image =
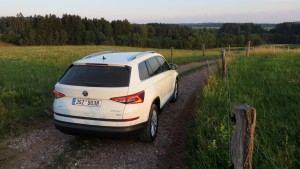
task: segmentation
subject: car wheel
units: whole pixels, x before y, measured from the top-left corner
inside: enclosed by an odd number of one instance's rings
[[[139,137],[141,141],[149,142],[153,142],[156,138],[158,130],[158,109],[156,105],[154,104],[153,103],[150,110],[150,114],[148,120],[147,125],[143,130]]]
[[[178,98],[178,82],[176,79],[174,90],[172,97],[171,102],[176,102]]]

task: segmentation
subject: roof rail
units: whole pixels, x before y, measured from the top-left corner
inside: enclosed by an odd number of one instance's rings
[[[105,51],[92,54],[89,55],[82,58],[81,60],[90,58],[105,54],[111,53],[115,53],[119,51],[113,50],[110,51]]]
[[[133,56],[128,59],[128,61],[131,61],[137,58],[145,55],[149,53],[155,53],[155,51],[147,51],[139,53],[138,54]]]

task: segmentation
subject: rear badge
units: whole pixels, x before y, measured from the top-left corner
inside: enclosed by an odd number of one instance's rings
[[[88,96],[88,92],[87,91],[84,91],[82,92],[83,96],[86,96],[84,97]]]

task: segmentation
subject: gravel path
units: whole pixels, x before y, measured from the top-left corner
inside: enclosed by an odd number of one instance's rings
[[[203,68],[185,76],[180,78],[179,83],[179,100],[175,103],[170,103],[159,116],[159,130],[157,138],[154,143],[146,143],[140,142],[134,137],[105,138],[97,137],[80,137],[65,135],[56,130],[51,122],[49,127],[24,134],[12,140],[7,141],[0,144],[0,168],[20,168],[24,169],[45,168],[97,168],[134,169],[147,168],[151,169],[158,168],[185,168],[186,146],[186,135],[192,121],[196,100],[196,94],[202,90],[209,76],[207,66]],[[217,68],[215,61],[208,61],[206,62],[198,62],[185,65],[178,67],[178,72],[181,73],[186,71],[209,63],[211,72]]]

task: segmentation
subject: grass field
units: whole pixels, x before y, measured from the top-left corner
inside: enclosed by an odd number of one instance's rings
[[[55,84],[63,73],[72,62],[92,53],[109,50],[130,51],[148,51],[153,50],[163,54],[170,61],[170,50],[123,47],[109,46],[51,46],[29,47],[13,47],[6,43],[2,43],[3,47],[0,47],[0,138],[20,133],[28,129],[28,127],[37,126],[31,124],[42,124],[48,120],[52,113],[51,110],[52,108],[53,96],[52,92]],[[174,62],[179,64],[210,59],[216,56],[216,51],[208,51],[206,57],[200,56],[200,51],[186,50],[174,50]]]
[[[190,158],[188,162],[190,168],[228,168],[230,161],[229,146],[232,133],[234,127],[229,118],[232,107],[238,103],[247,103],[256,108],[257,112],[257,126],[255,136],[254,161],[254,168],[300,168],[300,121],[300,103],[300,49],[291,50],[288,54],[286,49],[279,49],[275,51],[268,46],[250,51],[251,57],[241,57],[234,60],[228,65],[229,76],[226,80],[222,79],[219,73],[212,77],[203,93],[199,98],[199,102],[193,130],[190,136]],[[153,50],[163,54],[170,61],[170,50],[106,46],[52,46],[30,47],[15,47],[5,43],[6,47],[0,47],[0,139],[18,134],[28,130],[32,127],[36,127],[50,121],[53,97],[52,91],[55,84],[70,63],[88,54],[108,50],[133,51],[148,51]],[[174,62],[180,64],[209,59],[219,56],[220,49],[206,51],[206,57],[202,57],[200,51],[186,50],[174,50]],[[244,54],[242,50],[240,55]]]
[[[255,143],[253,161],[253,168],[262,168],[266,169],[281,168],[300,168],[300,103],[300,52],[288,53],[284,52],[276,53],[266,51],[262,53],[257,52],[248,57],[241,57],[231,62],[228,66],[229,75],[227,79],[222,78],[220,72],[211,78],[202,95],[199,95],[199,101],[193,130],[190,135],[190,155],[188,163],[190,168],[228,168],[231,164],[231,159],[229,149],[234,128],[233,124],[230,120],[231,110],[235,104],[246,103],[257,109],[257,126],[255,132]]]

